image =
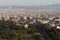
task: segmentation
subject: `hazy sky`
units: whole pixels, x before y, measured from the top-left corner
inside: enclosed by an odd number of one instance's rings
[[[28,5],[28,6],[31,5],[48,5],[53,4],[60,3],[60,0],[0,0],[0,6],[4,6],[15,5],[25,6]]]

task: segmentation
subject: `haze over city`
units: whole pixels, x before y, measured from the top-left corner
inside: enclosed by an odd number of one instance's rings
[[[35,6],[33,5],[37,6],[36,5],[42,6],[40,5],[45,5],[58,4],[59,3],[60,5],[60,0],[0,0],[0,6],[10,6],[14,5],[17,6],[15,5],[20,6]]]

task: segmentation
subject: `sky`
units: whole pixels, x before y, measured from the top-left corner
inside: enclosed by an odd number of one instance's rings
[[[60,0],[0,0],[0,6],[11,6],[15,5],[22,6],[27,6],[40,5],[45,5],[58,4],[59,3],[60,5]]]

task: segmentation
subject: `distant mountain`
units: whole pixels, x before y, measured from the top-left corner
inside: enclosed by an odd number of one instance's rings
[[[52,4],[52,5],[40,6],[6,6],[0,7],[0,9],[4,8],[3,9],[9,8],[16,9],[60,9],[60,4]]]
[[[54,4],[50,5],[44,6],[41,8],[48,9],[60,9],[60,4]]]

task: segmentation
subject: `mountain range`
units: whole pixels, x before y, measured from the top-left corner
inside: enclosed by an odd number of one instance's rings
[[[0,9],[6,9],[10,8],[15,9],[60,9],[60,4],[53,4],[51,5],[40,6],[0,6]]]

